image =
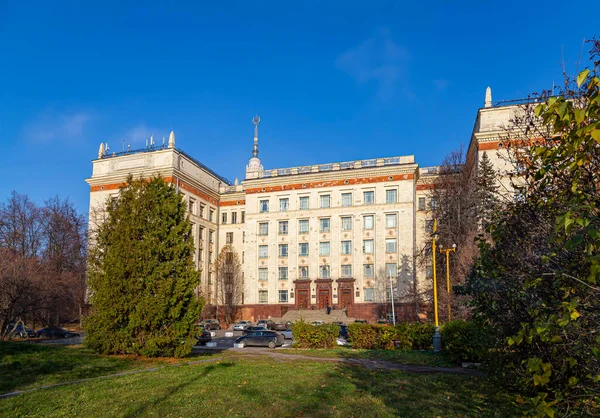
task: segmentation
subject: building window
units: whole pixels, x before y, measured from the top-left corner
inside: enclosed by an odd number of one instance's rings
[[[299,233],[308,233],[309,231],[309,220],[299,220]]]
[[[287,235],[288,233],[288,221],[279,221],[279,234],[283,235]]]
[[[319,247],[319,254],[322,256],[328,256],[330,253],[330,242],[320,242]]]
[[[266,268],[259,268],[258,271],[259,274],[258,279],[261,281],[268,281],[268,269]]]
[[[227,232],[226,235],[226,244],[232,244],[233,242],[233,232]]]
[[[209,212],[209,221],[212,222],[213,222],[214,216],[214,209],[210,209]]]
[[[391,190],[386,190],[386,203],[389,204],[397,203],[397,190],[395,189],[389,189]]]
[[[241,223],[245,223],[245,211],[241,211]]]
[[[326,195],[321,195],[320,198],[320,208],[330,208],[330,195],[328,194]]]
[[[341,229],[344,231],[348,231],[352,230],[352,217],[341,217],[341,224],[342,222]]]
[[[204,239],[204,232],[205,228],[204,228],[201,226],[200,225],[199,232],[199,239],[202,240]]]
[[[371,240],[364,240],[363,243],[363,252],[366,254],[373,254],[374,252],[374,240],[370,239]]]
[[[267,258],[268,256],[268,245],[259,245],[259,258]]]
[[[268,291],[266,290],[259,290],[259,303],[263,303],[264,304],[268,303]]]
[[[268,222],[262,222],[264,223],[259,223],[259,235],[263,236],[268,235]]]
[[[433,231],[433,227],[434,221],[432,220],[425,220],[425,229],[426,233],[432,233]]]
[[[289,209],[289,198],[281,198],[280,200],[279,198],[280,211],[288,211]]]
[[[365,191],[363,194],[364,198],[363,196],[364,204],[366,205],[370,205],[374,204],[374,191]]]
[[[373,264],[364,264],[363,267],[363,272],[364,278],[373,278],[374,276],[374,268]]]
[[[385,268],[385,272],[386,278],[391,278],[389,277],[396,278],[397,276],[397,264],[393,263],[386,263]]]
[[[307,243],[300,243],[299,246],[299,255],[302,256],[308,256],[309,254],[309,244]]]
[[[374,227],[374,216],[372,215],[366,215],[368,216],[364,216],[364,223],[363,228],[366,229],[373,229]]]
[[[341,244],[341,253],[345,255],[348,255],[352,253],[352,241],[346,240],[348,241],[342,241]]]
[[[320,272],[319,277],[322,279],[329,279],[330,277],[330,266],[328,265],[323,265],[321,266],[320,267]]]
[[[397,224],[397,214],[388,214],[384,215],[386,216],[385,221],[386,219],[386,228],[395,228]]]
[[[222,214],[222,223],[225,224],[227,223],[227,214],[228,213],[224,212]]]
[[[308,210],[309,208],[309,196],[299,197],[299,209],[302,210]]]
[[[269,212],[269,201],[267,200],[260,200],[259,203],[259,212],[262,213]]]
[[[214,231],[210,230],[209,231],[209,243],[213,243],[214,241]]]
[[[320,229],[319,227],[320,232],[326,232],[326,233],[330,232],[330,218],[322,218],[319,220],[320,224]]]
[[[432,197],[431,200],[430,205],[431,203],[431,208],[432,210],[436,210],[438,207],[438,199],[436,197]]]
[[[281,280],[287,280],[288,278],[288,267],[279,267],[278,272],[279,272],[278,279]]]
[[[373,302],[374,300],[374,288],[364,288],[364,301],[367,302]]]
[[[309,277],[309,267],[307,266],[299,266],[299,278],[305,279]]]
[[[352,193],[342,193],[341,198],[342,196],[342,206],[346,207],[351,206],[352,206]]]
[[[194,199],[190,197],[188,203],[188,209],[190,213],[194,214],[195,208],[195,199]]]
[[[342,265],[341,268],[341,277],[344,278],[351,278],[352,276],[352,265]]]
[[[282,303],[288,303],[288,290],[279,290],[279,302]]]
[[[231,222],[232,224],[236,224],[237,222],[237,212],[232,212]]]
[[[205,206],[204,204],[200,204],[199,216],[202,218],[205,218]]]
[[[422,211],[425,210],[425,197],[419,197],[418,200],[418,210]]]
[[[278,249],[279,247],[279,257],[287,257],[288,255],[288,244],[279,244]]]
[[[394,238],[392,239],[386,239],[386,252],[389,253],[393,253],[397,252],[396,241],[396,239]]]

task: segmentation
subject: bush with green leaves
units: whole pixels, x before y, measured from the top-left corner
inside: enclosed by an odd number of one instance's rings
[[[572,80],[567,77],[564,90],[557,96],[541,96],[531,105],[522,107],[515,118],[515,136],[509,136],[504,146],[520,175],[514,183],[520,199],[506,203],[490,225],[490,240],[481,241],[479,258],[465,285],[464,293],[470,297],[474,317],[490,324],[494,334],[494,358],[492,375],[528,394],[532,416],[553,416],[557,414],[579,416],[597,414],[600,401],[600,268],[600,40],[593,40],[591,55],[591,65]]]
[[[86,334],[85,345],[101,353],[112,354],[132,354],[150,356],[183,356],[189,353],[195,342],[196,323],[203,304],[194,293],[201,280],[193,261],[194,246],[191,229],[182,195],[160,178],[149,180],[134,180],[130,177],[126,185],[120,189],[118,200],[106,202],[105,218],[96,230],[94,243],[90,252],[88,285],[90,293],[91,311],[83,323]]]
[[[353,323],[348,326],[349,341],[351,342],[353,348],[370,349],[386,349],[391,350],[396,348],[404,350],[410,350],[412,346],[412,341],[409,327],[404,325],[398,325],[394,327],[386,325],[378,325],[357,323]]]
[[[444,350],[450,360],[454,362],[480,362],[486,357],[489,347],[489,334],[490,330],[486,327],[473,321],[455,320],[445,324],[441,328],[442,341]]]
[[[336,346],[336,340],[340,332],[340,327],[336,324],[332,324],[312,325],[302,320],[292,324],[292,332],[294,336],[295,346],[299,348],[332,348]]]
[[[433,337],[435,330],[435,326],[432,324],[410,323],[408,325],[412,342],[412,350],[433,350]]]

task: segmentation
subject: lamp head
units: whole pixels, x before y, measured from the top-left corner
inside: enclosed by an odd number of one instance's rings
[[[439,237],[439,232],[436,231],[432,233],[431,236],[433,240],[437,240]]]
[[[452,244],[452,248],[455,249],[456,249],[457,245],[456,244]]]

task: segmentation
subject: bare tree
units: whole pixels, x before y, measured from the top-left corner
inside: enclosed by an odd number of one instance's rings
[[[231,245],[226,245],[221,250],[216,262],[216,277],[217,283],[216,296],[219,304],[222,308],[224,312],[225,321],[231,323],[235,321],[240,306],[242,302],[244,287],[242,268],[238,254]]]

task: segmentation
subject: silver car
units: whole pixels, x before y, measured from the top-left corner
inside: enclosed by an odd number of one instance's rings
[[[232,330],[235,331],[243,331],[247,327],[252,325],[252,323],[251,321],[241,320],[232,326]]]

